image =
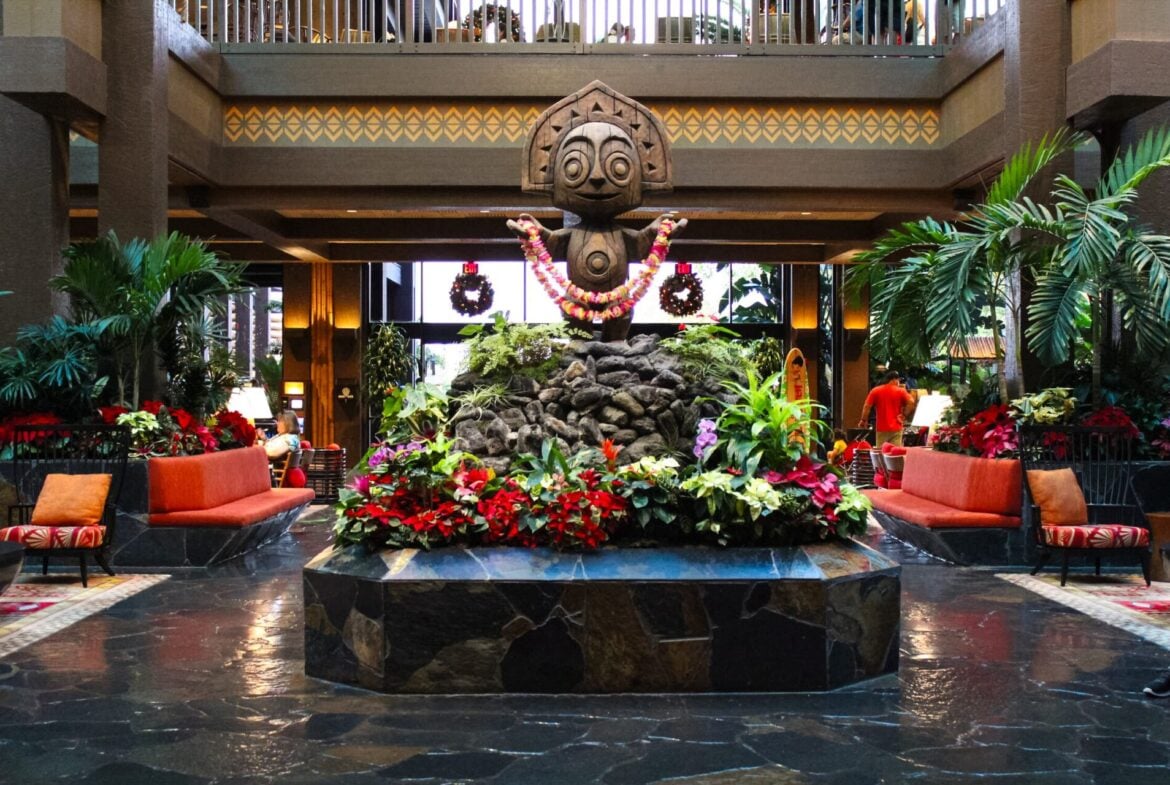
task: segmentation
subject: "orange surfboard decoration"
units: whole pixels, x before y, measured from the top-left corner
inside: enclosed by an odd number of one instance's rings
[[[800,402],[806,416],[810,416],[808,373],[807,367],[803,353],[797,348],[793,348],[786,355],[784,370],[785,396],[789,402],[794,403]],[[789,441],[799,440],[804,443],[804,438],[807,434],[807,423],[802,423],[799,436],[795,432]]]
[[[809,398],[808,375],[804,355],[798,348],[793,348],[787,353],[785,361],[785,390],[786,398],[791,402],[803,401]]]

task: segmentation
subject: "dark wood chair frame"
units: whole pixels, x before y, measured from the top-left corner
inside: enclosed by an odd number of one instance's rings
[[[1026,473],[1030,469],[1051,470],[1070,467],[1076,476],[1085,498],[1090,524],[1121,524],[1148,528],[1133,491],[1132,439],[1120,428],[1102,428],[1071,426],[1021,426],[1019,430],[1021,466],[1025,474],[1022,482],[1026,509],[1030,510],[1032,530],[1038,552],[1038,560],[1031,574],[1038,574],[1058,550],[1061,554],[1061,586],[1066,585],[1070,555],[1092,556],[1096,575],[1101,575],[1101,556],[1106,553],[1131,553],[1139,561],[1144,581],[1150,585],[1150,546],[1131,548],[1060,548],[1045,543],[1038,508],[1032,501]]]
[[[101,521],[106,528],[101,543],[91,548],[26,549],[27,557],[42,557],[42,574],[47,574],[50,558],[78,558],[83,587],[88,585],[87,555],[92,555],[96,563],[110,576],[115,575],[110,563],[117,521],[117,505],[125,475],[131,440],[130,428],[114,425],[28,425],[15,427],[13,456],[14,482],[22,499],[34,501],[16,505],[10,508],[8,526],[30,525],[32,512],[46,475],[50,473],[81,474],[110,473],[112,477]]]

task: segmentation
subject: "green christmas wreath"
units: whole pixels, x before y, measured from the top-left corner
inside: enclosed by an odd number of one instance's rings
[[[479,42],[483,40],[485,24],[495,24],[496,28],[498,41],[510,40],[514,42],[520,42],[524,41],[519,13],[493,3],[488,3],[475,8],[463,21],[463,28],[471,30],[474,41]],[[510,19],[504,18],[510,14]]]

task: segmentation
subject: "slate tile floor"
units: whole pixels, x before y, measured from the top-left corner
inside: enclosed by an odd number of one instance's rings
[[[1170,702],[1144,699],[1138,689],[1170,661],[1169,652],[977,571],[943,566],[878,536],[874,542],[903,562],[903,655],[901,673],[830,694],[689,696],[390,697],[316,681],[302,675],[300,566],[327,542],[324,527],[305,527],[240,563],[170,580],[0,661],[0,783],[58,782],[165,785],[205,783],[512,783],[621,785],[667,781],[692,785],[919,782],[942,785],[978,782],[1064,785],[1170,783]]]

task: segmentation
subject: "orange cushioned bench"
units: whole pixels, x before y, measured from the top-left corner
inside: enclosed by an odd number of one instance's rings
[[[910,448],[904,457],[904,469],[901,490],[866,489],[862,491],[873,503],[875,519],[891,534],[942,559],[961,564],[1025,564],[1028,557],[1028,544],[1021,527],[1022,477],[1019,461],[1014,459],[992,460],[936,451],[928,448]]]
[[[314,490],[302,488],[272,488],[268,459],[262,446],[192,456],[151,458],[149,462],[149,525],[156,526],[243,527],[269,520],[275,516],[307,505],[315,497]]]
[[[980,527],[1019,528],[1021,524],[1022,477],[1019,461],[1012,459],[981,459],[924,448],[911,448],[906,451],[901,490],[863,490],[876,509],[911,523],[928,528],[965,528]]]

